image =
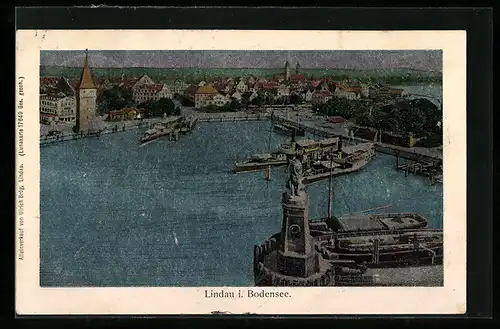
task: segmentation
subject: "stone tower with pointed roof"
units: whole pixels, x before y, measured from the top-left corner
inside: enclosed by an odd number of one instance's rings
[[[290,65],[288,61],[285,64],[285,80],[289,80],[290,78],[291,73],[290,72]]]
[[[92,130],[92,125],[96,115],[97,90],[93,81],[88,62],[88,50],[86,50],[84,66],[82,72],[77,92],[76,123],[76,130],[79,132],[87,133]]]

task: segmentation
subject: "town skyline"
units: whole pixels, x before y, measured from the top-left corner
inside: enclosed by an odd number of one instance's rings
[[[96,51],[88,50],[90,67],[99,68],[143,68],[176,69],[190,68],[207,69],[282,69],[286,62],[288,62],[293,69],[299,62],[301,69],[373,70],[378,69],[408,69],[433,72],[442,72],[442,52],[438,50],[398,51],[283,51],[163,51]],[[40,51],[40,66],[81,67],[85,54],[85,50],[71,51]]]

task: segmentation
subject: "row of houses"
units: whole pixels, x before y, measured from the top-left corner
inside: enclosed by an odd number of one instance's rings
[[[68,122],[72,122],[76,121],[76,95],[75,88],[65,77],[43,77],[40,81],[40,95],[39,99],[40,117],[40,121],[46,123],[53,121],[57,118],[59,121]]]
[[[187,88],[184,93],[187,98],[192,100],[196,108],[204,107],[210,105],[222,105],[226,104],[232,100],[241,100],[244,94],[251,101],[260,94],[267,97],[271,96],[276,100],[285,97],[289,97],[295,95],[300,96],[303,102],[317,104],[324,103],[333,98],[343,98],[351,100],[360,99],[368,99],[375,96],[386,95],[399,97],[404,95],[403,89],[387,88],[380,86],[371,86],[364,84],[347,85],[325,80],[319,83],[314,86],[308,85],[302,88],[295,85],[285,84],[276,84],[268,83],[250,85],[244,84],[241,80],[232,88],[218,83],[208,84],[204,82]]]
[[[385,96],[392,97],[398,97],[403,95],[403,90],[384,86],[379,84],[370,85],[353,81],[345,81],[341,83],[327,78],[321,79],[307,78],[302,74],[298,74],[268,78],[251,76],[238,78],[228,77],[217,79],[209,82],[205,80],[191,85],[179,79],[169,83],[157,83],[146,74],[139,77],[103,77],[94,79],[98,94],[102,94],[106,90],[116,86],[122,87],[130,90],[135,103],[140,104],[147,101],[165,98],[173,98],[175,94],[183,95],[192,101],[197,109],[211,105],[222,106],[234,100],[241,101],[245,96],[250,102],[260,94],[277,99],[298,95],[307,103],[323,103],[333,98],[359,99]],[[75,92],[79,80],[70,80],[63,77],[41,77],[40,82],[40,113],[41,119],[46,120],[56,117],[63,121],[75,121],[76,115],[76,101]]]

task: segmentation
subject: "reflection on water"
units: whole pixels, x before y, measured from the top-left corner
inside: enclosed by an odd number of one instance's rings
[[[280,229],[281,217],[280,197],[285,187],[286,173],[284,168],[273,169],[270,183],[266,181],[264,172],[234,174],[230,171],[235,160],[269,149],[269,122],[244,122],[240,123],[201,123],[192,133],[176,142],[158,140],[142,147],[137,144],[142,131],[131,131],[95,138],[65,142],[41,148],[41,286],[253,286],[252,258],[253,247]],[[431,227],[442,228],[443,191],[441,185],[431,186],[426,178],[407,176],[393,169],[395,158],[378,153],[373,161],[362,172],[334,178],[333,213],[339,215],[390,204],[384,211],[417,211],[428,218]],[[328,180],[308,186],[311,219],[325,216],[327,212]],[[272,149],[288,137],[272,134]]]

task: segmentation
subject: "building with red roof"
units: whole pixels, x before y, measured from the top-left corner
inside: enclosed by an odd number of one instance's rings
[[[132,88],[133,93],[133,97],[134,101],[138,104],[148,101],[153,100],[158,100],[162,98],[168,98],[172,99],[173,94],[166,84],[148,83],[136,85]]]

